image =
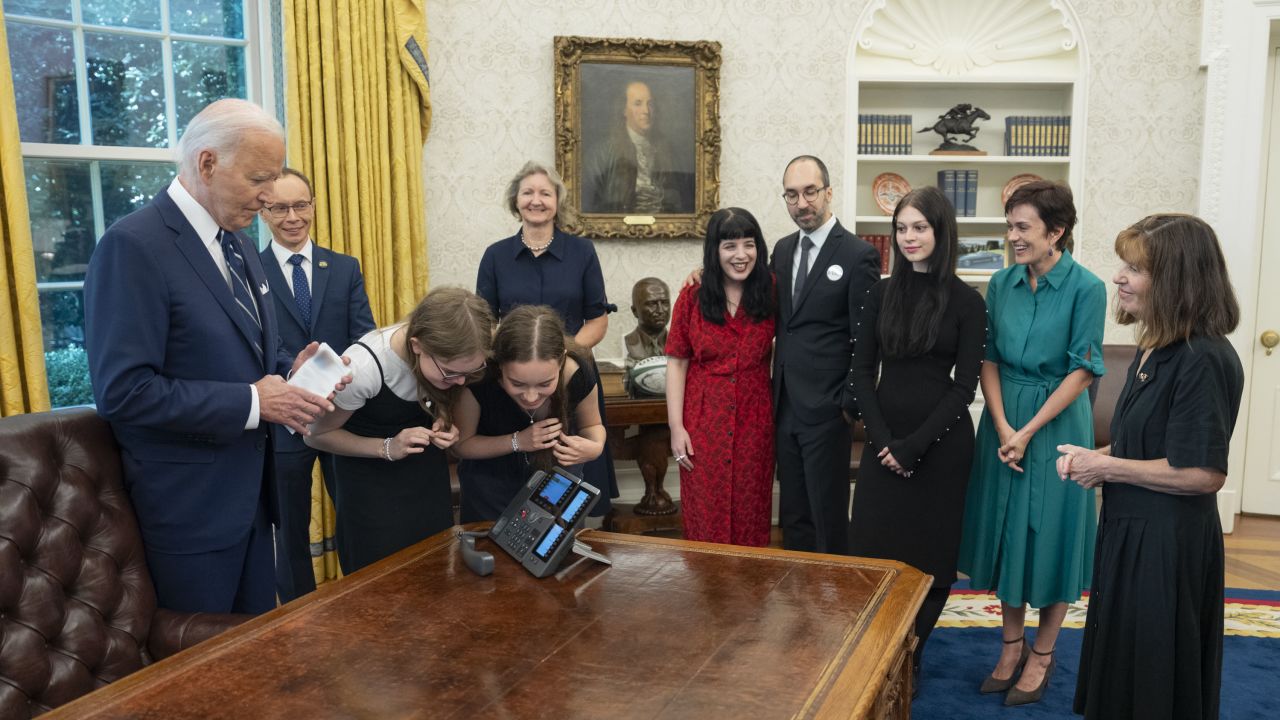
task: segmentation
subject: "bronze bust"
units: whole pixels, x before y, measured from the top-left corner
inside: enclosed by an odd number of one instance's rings
[[[662,393],[644,389],[631,382],[633,370],[639,362],[651,358],[664,356],[671,310],[670,292],[668,286],[659,278],[647,277],[635,282],[632,293],[632,312],[638,323],[636,329],[624,336],[625,358],[625,371],[624,377],[630,396],[649,396]]]

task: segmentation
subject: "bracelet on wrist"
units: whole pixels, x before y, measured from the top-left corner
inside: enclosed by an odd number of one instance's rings
[[[388,437],[383,440],[383,456],[386,461],[391,462],[393,461],[390,450],[392,439],[391,437]]]
[[[513,432],[511,436],[511,445],[513,453],[520,452],[520,447],[518,439],[518,432]]]

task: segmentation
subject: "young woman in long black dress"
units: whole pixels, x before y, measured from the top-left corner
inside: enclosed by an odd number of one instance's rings
[[[985,347],[986,313],[981,295],[955,276],[958,242],[954,207],[936,187],[923,187],[905,195],[895,209],[892,228],[893,272],[868,290],[855,349],[853,384],[868,436],[855,486],[850,536],[851,555],[901,560],[935,577],[916,622],[917,646],[914,662],[918,673],[923,648],[954,583],[964,502],[973,449],[974,430],[968,408],[975,394]]]

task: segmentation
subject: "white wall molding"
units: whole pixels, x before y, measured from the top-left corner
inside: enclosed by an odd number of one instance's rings
[[[1264,154],[1269,44],[1272,24],[1280,19],[1280,0],[1206,0],[1203,8],[1201,62],[1207,76],[1198,213],[1215,228],[1226,255],[1229,271],[1241,303],[1241,320],[1238,330],[1230,338],[1244,366],[1246,384],[1228,464],[1232,471],[1218,497],[1224,531],[1232,532],[1235,514],[1240,511],[1245,437],[1244,426],[1248,418],[1259,272],[1257,261],[1261,251],[1263,196],[1267,180]]]

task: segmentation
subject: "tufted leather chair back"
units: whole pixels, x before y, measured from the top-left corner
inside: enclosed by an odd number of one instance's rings
[[[149,662],[148,637],[156,608],[155,593],[146,565],[137,521],[122,483],[120,456],[109,425],[90,410],[72,410],[17,416],[0,420],[0,719],[34,716],[133,672]]]

